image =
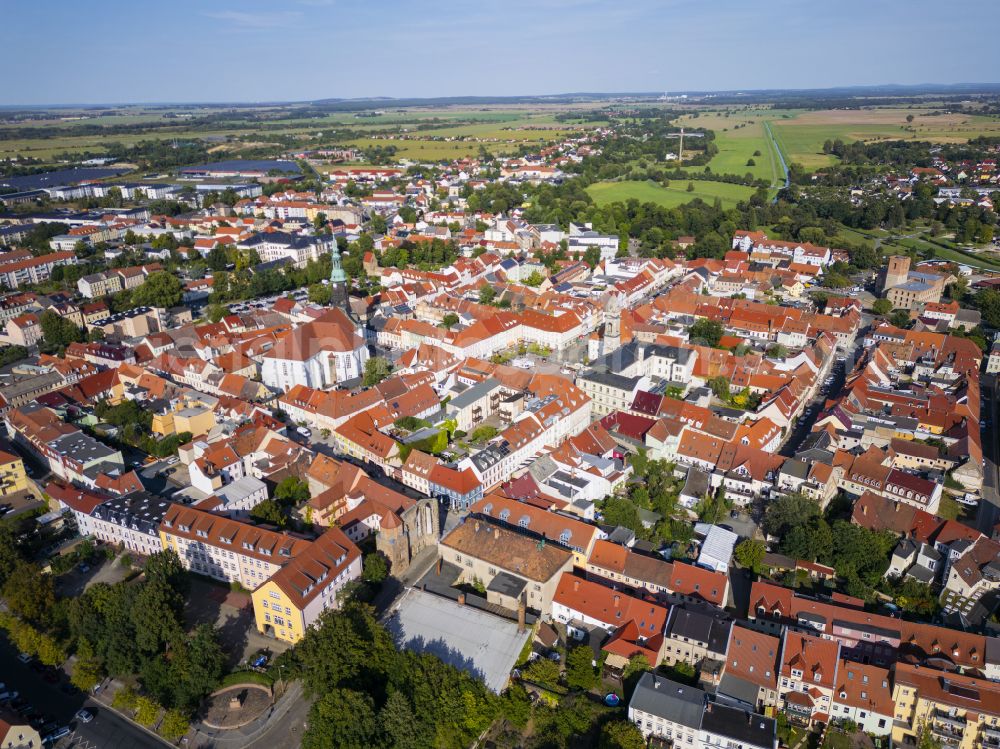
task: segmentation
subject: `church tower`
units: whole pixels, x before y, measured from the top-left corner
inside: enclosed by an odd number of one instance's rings
[[[603,354],[606,355],[618,349],[621,344],[621,308],[616,294],[612,294],[606,304],[604,316],[605,320],[603,334]]]
[[[331,295],[331,306],[343,309],[350,319],[355,319],[349,301],[348,280],[346,274],[341,265],[341,257],[338,249],[335,245],[330,253],[331,259],[331,273],[330,277]]]

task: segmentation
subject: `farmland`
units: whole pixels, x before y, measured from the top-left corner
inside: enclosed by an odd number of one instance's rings
[[[27,157],[48,161],[61,154],[104,153],[109,141],[128,146],[151,140],[217,140],[212,151],[231,155],[264,145],[310,148],[344,146],[360,148],[394,146],[401,158],[434,161],[477,155],[482,147],[495,154],[513,153],[522,145],[534,148],[592,128],[598,124],[582,121],[571,123],[557,122],[554,115],[567,109],[545,106],[533,108],[491,107],[455,107],[395,109],[358,116],[347,111],[307,117],[294,117],[295,111],[269,107],[250,110],[231,111],[190,108],[147,110],[138,107],[96,112],[60,110],[42,118],[0,124],[0,158]]]
[[[764,129],[764,121],[772,119],[777,113],[772,110],[760,109],[746,109],[735,112],[704,113],[697,117],[687,116],[679,118],[677,123],[693,129],[706,128],[715,131],[715,142],[720,152],[710,161],[712,171],[723,174],[751,174],[756,178],[768,180],[774,187],[784,181],[779,160],[773,146]],[[747,163],[751,159],[755,162],[752,166]]]
[[[738,202],[749,198],[754,192],[753,188],[741,185],[699,180],[692,182],[695,188],[693,192],[687,192],[687,181],[678,181],[666,187],[650,181],[597,182],[587,187],[587,191],[598,206],[616,202],[625,202],[634,198],[641,203],[649,202],[669,208],[675,207],[692,201],[697,198],[711,204],[718,198],[726,208],[734,207]]]
[[[699,116],[685,115],[676,122],[692,128],[703,127],[715,130],[719,152],[709,164],[718,173],[744,174],[749,171],[757,178],[772,179],[777,166],[772,167],[768,140],[762,123],[769,122],[778,145],[789,163],[795,162],[809,169],[818,169],[836,163],[836,158],[821,151],[825,141],[840,139],[846,142],[896,139],[923,140],[938,143],[960,143],[981,135],[1000,135],[1000,118],[978,115],[945,113],[933,107],[879,107],[837,110],[778,110],[755,107],[751,108],[699,112]],[[757,165],[747,168],[746,161],[753,157]],[[756,151],[761,151],[762,157],[751,156]],[[907,122],[907,116],[913,116],[912,122]]]

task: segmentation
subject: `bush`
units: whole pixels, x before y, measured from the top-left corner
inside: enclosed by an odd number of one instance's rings
[[[137,696],[131,687],[126,686],[117,691],[111,703],[113,707],[119,710],[124,710],[135,711],[137,703]]]
[[[161,708],[156,702],[149,698],[144,696],[138,696],[135,701],[135,720],[142,725],[150,727],[155,723],[159,715]]]
[[[190,723],[185,715],[176,709],[172,709],[167,711],[161,724],[160,729],[160,734],[169,741],[175,741],[179,739],[187,733],[190,727]]]

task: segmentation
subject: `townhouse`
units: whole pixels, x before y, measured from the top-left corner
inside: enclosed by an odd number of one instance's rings
[[[460,571],[460,580],[471,584],[477,582],[486,588],[487,600],[514,611],[522,601],[527,608],[549,616],[553,607],[553,599],[562,574],[573,568],[573,552],[556,544],[548,544],[485,519],[467,518],[439,541],[439,553],[442,560],[458,567]]]
[[[563,572],[552,598],[551,619],[565,625],[568,636],[578,639],[585,639],[594,630],[602,635],[614,633],[622,625],[632,622],[636,625],[639,635],[649,648],[657,653],[657,665],[664,656],[664,631],[670,610],[660,604],[627,594],[596,582],[577,576],[571,572]]]
[[[628,719],[635,724],[646,739],[655,738],[679,747],[691,747],[695,749],[711,749],[719,747],[740,747],[744,749],[776,749],[778,745],[775,720],[753,712],[748,712],[716,700],[699,688],[686,685],[647,672],[639,679],[629,703]]]

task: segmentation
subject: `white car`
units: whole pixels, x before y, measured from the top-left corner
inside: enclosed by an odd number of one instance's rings
[[[94,715],[90,711],[85,709],[82,709],[75,714],[75,718],[79,720],[82,723],[89,723],[94,719]]]
[[[307,438],[311,436],[311,430],[305,427],[298,427],[296,431],[301,435]]]
[[[27,664],[31,662],[32,656],[26,653],[22,652],[17,656],[17,660],[23,664]]]

